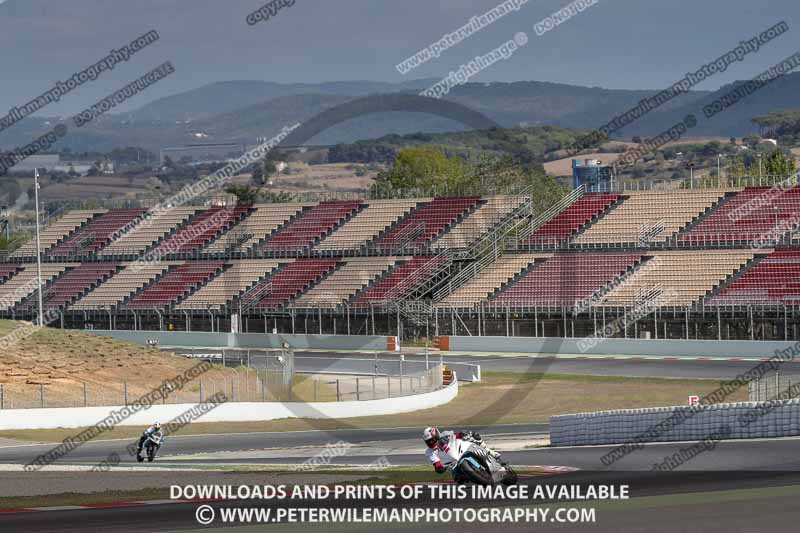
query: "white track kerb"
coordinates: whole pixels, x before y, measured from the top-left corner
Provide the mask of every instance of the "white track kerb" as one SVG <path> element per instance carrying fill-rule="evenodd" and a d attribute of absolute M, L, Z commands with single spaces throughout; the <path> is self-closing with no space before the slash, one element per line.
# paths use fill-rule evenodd
<path fill-rule="evenodd" d="M 356 417 L 398 414 L 436 407 L 451 402 L 458 395 L 458 383 L 455 379 L 452 384 L 437 391 L 417 395 L 386 399 L 359 401 L 299 403 L 258 402 L 226 403 L 199 417 L 195 422 L 255 422 L 290 418 L 339 419 Z M 15 409 L 0 411 L 0 430 L 74 428 L 88 427 L 107 417 L 112 411 L 122 409 L 121 405 L 104 407 Z M 167 405 L 154 405 L 135 414 L 116 425 L 123 426 L 149 426 L 153 420 L 171 420 L 191 408 L 194 404 L 171 404 Z"/>

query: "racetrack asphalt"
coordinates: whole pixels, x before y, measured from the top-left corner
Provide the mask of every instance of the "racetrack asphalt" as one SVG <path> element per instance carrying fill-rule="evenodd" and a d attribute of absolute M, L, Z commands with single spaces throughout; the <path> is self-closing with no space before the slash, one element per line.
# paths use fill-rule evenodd
<path fill-rule="evenodd" d="M 556 357 L 542 356 L 479 355 L 441 355 L 445 363 L 459 362 L 480 365 L 483 371 L 526 372 L 633 377 L 699 378 L 706 379 L 731 379 L 759 364 L 761 359 L 683 358 L 631 357 L 561 356 Z M 348 359 L 370 359 L 372 355 L 363 353 L 305 352 L 297 351 L 295 361 L 296 369 L 305 372 L 324 372 L 335 360 Z M 800 362 L 782 363 L 781 371 L 800 375 Z M 406 360 L 425 361 L 425 355 L 406 355 Z M 379 354 L 380 358 L 397 360 L 398 356 L 390 354 Z M 439 361 L 439 354 L 429 354 L 430 361 Z"/>
<path fill-rule="evenodd" d="M 579 468 L 579 472 L 524 481 L 528 483 L 550 482 L 555 483 L 630 483 L 634 497 L 718 491 L 726 494 L 745 488 L 763 489 L 800 485 L 800 438 L 719 442 L 715 449 L 700 454 L 678 471 L 667 473 L 649 473 L 652 466 L 692 443 L 652 443 L 607 467 L 600 459 L 615 446 L 527 449 L 502 453 L 511 464 L 569 466 Z M 187 466 L 232 463 L 295 463 L 318 453 L 320 448 L 343 439 L 365 450 L 356 457 L 333 457 L 332 464 L 366 464 L 382 456 L 369 454 L 369 446 L 389 442 L 409 447 L 420 446 L 419 454 L 396 453 L 386 456 L 392 465 L 424 465 L 423 447 L 419 441 L 420 428 L 377 428 L 221 435 L 171 436 L 156 465 Z M 754 498 L 750 500 L 715 501 L 701 511 L 689 504 L 640 509 L 614 510 L 592 527 L 566 528 L 579 530 L 626 532 L 642 531 L 645 525 L 651 531 L 693 531 L 702 524 L 706 531 L 737 531 L 759 527 L 793 529 L 799 517 L 790 497 Z M 730 379 L 758 364 L 759 360 L 684 360 L 648 358 L 598 358 L 443 355 L 444 361 L 480 364 L 483 371 L 540 372 L 570 374 Z M 195 502 L 151 506 L 9 514 L 0 513 L 0 529 L 11 531 L 155 531 L 196 529 Z M 92 441 L 73 451 L 64 463 L 92 464 L 106 459 L 110 453 L 118 452 L 125 466 L 135 465 L 124 451 L 129 441 Z M 490 444 L 494 435 L 546 435 L 548 424 L 513 424 L 476 428 Z M 298 352 L 297 368 L 304 371 L 324 372 L 330 358 L 369 358 L 363 354 Z M 51 449 L 53 445 L 0 446 L 0 463 L 24 463 Z M 264 450 L 264 458 L 202 458 L 202 454 Z M 308 448 L 308 455 L 297 454 L 290 461 L 273 456 L 282 448 Z M 770 518 L 756 520 L 752 515 L 742 516 L 741 508 L 764 508 L 770 507 Z M 264 501 L 240 503 L 245 506 L 266 505 Z M 800 371 L 800 364 L 788 364 L 789 368 Z M 379 526 L 380 531 L 391 531 L 393 527 Z M 475 531 L 495 528 L 466 528 Z M 422 355 L 405 356 L 424 359 Z"/>

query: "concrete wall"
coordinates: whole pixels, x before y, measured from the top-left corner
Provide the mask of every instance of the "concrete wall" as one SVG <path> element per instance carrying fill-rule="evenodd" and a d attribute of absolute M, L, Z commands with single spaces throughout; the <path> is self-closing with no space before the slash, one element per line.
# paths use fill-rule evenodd
<path fill-rule="evenodd" d="M 367 350 L 385 351 L 387 347 L 387 337 L 381 336 L 314 335 L 252 334 L 241 333 L 179 332 L 104 330 L 87 331 L 98 336 L 107 336 L 145 345 L 149 340 L 158 340 L 160 346 L 207 347 L 277 348 L 286 340 L 293 349 Z"/>
<path fill-rule="evenodd" d="M 771 402 L 748 402 L 690 407 L 686 406 L 607 411 L 553 416 L 550 420 L 550 441 L 553 446 L 601 445 L 647 442 L 699 441 L 723 435 L 731 439 L 780 437 L 800 435 L 800 399 Z"/>
<path fill-rule="evenodd" d="M 339 373 L 351 375 L 381 375 L 400 376 L 402 367 L 402 374 L 407 376 L 424 373 L 427 369 L 425 362 L 417 360 L 412 361 L 406 360 L 401 363 L 399 357 L 395 360 L 389 360 L 381 359 L 376 362 L 374 359 L 353 359 L 305 358 L 301 356 L 295 358 L 295 370 L 302 372 Z M 461 363 L 451 363 L 447 362 L 445 367 L 454 371 L 460 381 L 476 382 L 480 380 L 480 365 Z M 429 363 L 430 367 L 437 366 L 438 358 L 432 358 Z"/>
<path fill-rule="evenodd" d="M 685 356 L 694 356 L 767 357 L 775 355 L 776 350 L 783 350 L 798 343 L 795 341 L 750 341 L 678 340 L 605 339 L 595 343 L 587 343 L 585 339 L 577 338 L 489 337 L 450 336 L 449 341 L 449 351 L 503 353 L 564 354 L 611 355 L 622 355 Z"/>
<path fill-rule="evenodd" d="M 458 384 L 455 380 L 450 386 L 431 393 L 377 400 L 358 401 L 304 403 L 231 403 L 223 404 L 198 418 L 199 422 L 264 421 L 289 418 L 332 419 L 343 419 L 354 417 L 398 414 L 437 407 L 453 400 L 458 395 Z M 122 406 L 106 407 L 26 409 L 0 410 L 0 430 L 23 429 L 80 428 L 96 425 L 115 411 L 121 411 Z M 117 424 L 121 426 L 137 425 L 141 426 L 150 425 L 155 419 L 166 423 L 192 408 L 195 404 L 177 404 L 173 405 L 154 405 L 147 409 L 138 412 Z"/>

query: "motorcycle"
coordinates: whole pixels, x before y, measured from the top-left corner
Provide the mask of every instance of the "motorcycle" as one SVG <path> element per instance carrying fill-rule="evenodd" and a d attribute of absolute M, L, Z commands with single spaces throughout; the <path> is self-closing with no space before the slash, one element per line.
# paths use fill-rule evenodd
<path fill-rule="evenodd" d="M 148 462 L 153 462 L 158 451 L 166 438 L 162 436 L 160 437 L 153 435 L 147 437 L 147 438 L 143 444 L 143 449 L 145 452 Z M 137 462 L 143 462 L 144 458 L 141 454 L 137 454 Z"/>
<path fill-rule="evenodd" d="M 504 485 L 515 485 L 518 480 L 518 476 L 511 466 L 506 462 L 498 459 L 486 451 L 482 445 L 466 441 L 461 441 L 468 445 L 457 461 L 451 465 L 449 469 L 455 482 L 459 484 L 470 482 L 484 486 L 500 483 Z"/>

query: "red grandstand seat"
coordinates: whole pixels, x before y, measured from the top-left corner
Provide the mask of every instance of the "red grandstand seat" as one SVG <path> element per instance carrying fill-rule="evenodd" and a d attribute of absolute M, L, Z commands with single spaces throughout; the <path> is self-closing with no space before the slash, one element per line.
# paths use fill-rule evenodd
<path fill-rule="evenodd" d="M 121 230 L 137 221 L 145 212 L 145 208 L 133 208 L 131 209 L 119 209 L 111 210 L 92 219 L 84 226 L 80 228 L 72 235 L 57 245 L 45 254 L 49 257 L 58 257 L 89 256 L 110 242 L 111 238 Z"/>
<path fill-rule="evenodd" d="M 556 246 L 573 233 L 578 231 L 582 227 L 604 211 L 619 199 L 620 195 L 615 193 L 599 192 L 595 193 L 586 193 L 562 211 L 534 231 L 522 244 L 530 246 Z"/>
<path fill-rule="evenodd" d="M 129 309 L 159 309 L 164 308 L 186 296 L 217 275 L 224 267 L 224 263 L 219 261 L 190 261 L 171 269 L 152 284 L 130 298 L 123 307 Z"/>
<path fill-rule="evenodd" d="M 258 248 L 263 252 L 301 252 L 311 247 L 323 237 L 346 219 L 350 217 L 360 209 L 362 205 L 360 201 L 329 201 L 321 202 L 307 210 L 273 234 Z"/>
<path fill-rule="evenodd" d="M 273 310 L 280 308 L 335 269 L 337 264 L 337 259 L 302 258 L 288 264 L 272 275 L 257 284 L 241 297 L 242 303 L 244 307 Z"/>
<path fill-rule="evenodd" d="M 480 199 L 476 197 L 457 197 L 455 198 L 437 198 L 429 202 L 422 204 L 407 217 L 386 233 L 377 239 L 374 247 L 385 252 L 400 251 L 404 249 L 418 249 L 423 247 L 430 241 L 456 222 L 471 209 L 477 205 Z"/>
<path fill-rule="evenodd" d="M 233 206 L 214 206 L 198 214 L 185 226 L 166 238 L 148 254 L 157 257 L 164 257 L 174 254 L 183 254 L 190 253 L 201 248 L 220 234 L 239 222 L 245 216 L 249 213 L 251 206 L 244 204 Z"/>

